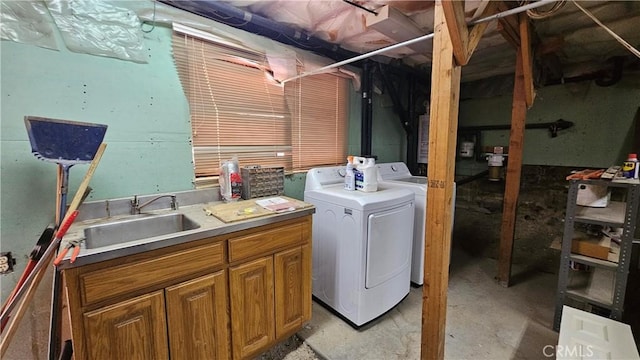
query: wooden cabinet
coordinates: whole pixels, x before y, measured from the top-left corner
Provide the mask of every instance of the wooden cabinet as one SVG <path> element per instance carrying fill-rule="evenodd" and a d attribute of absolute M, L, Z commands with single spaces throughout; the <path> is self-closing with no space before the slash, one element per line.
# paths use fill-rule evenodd
<path fill-rule="evenodd" d="M 311 283 L 305 279 L 311 278 L 311 245 L 305 245 L 296 248 L 278 253 L 274 255 L 275 277 L 275 290 L 276 304 L 275 306 L 276 336 L 280 338 L 298 330 L 304 322 L 310 320 L 311 316 L 311 302 L 307 300 L 311 298 Z"/>
<path fill-rule="evenodd" d="M 75 359 L 245 359 L 254 357 L 299 330 L 303 324 L 311 318 L 311 215 L 272 224 L 79 267 L 63 270 L 72 333 Z"/>
<path fill-rule="evenodd" d="M 166 305 L 168 321 L 168 334 L 171 359 L 183 359 L 187 360 L 196 359 L 227 359 L 229 355 L 229 340 L 227 306 L 227 284 L 225 270 L 173 286 L 166 289 Z"/>
<path fill-rule="evenodd" d="M 267 349 L 271 344 L 295 333 L 311 316 L 311 257 L 310 228 L 307 224 L 298 222 L 256 233 L 229 238 L 229 261 L 242 263 L 230 266 L 231 310 L 233 359 L 243 359 L 252 357 Z M 257 259 L 248 262 L 244 260 L 258 257 Z"/>
<path fill-rule="evenodd" d="M 270 256 L 256 260 L 230 269 L 231 301 L 231 311 L 233 339 L 233 350 L 234 358 L 246 358 L 266 348 L 275 338 L 273 270 L 273 260 Z"/>
<path fill-rule="evenodd" d="M 88 358 L 93 359 L 107 360 L 134 359 L 168 359 L 167 347 L 165 309 L 164 294 L 160 291 L 152 293 L 83 314 L 87 335 Z"/>

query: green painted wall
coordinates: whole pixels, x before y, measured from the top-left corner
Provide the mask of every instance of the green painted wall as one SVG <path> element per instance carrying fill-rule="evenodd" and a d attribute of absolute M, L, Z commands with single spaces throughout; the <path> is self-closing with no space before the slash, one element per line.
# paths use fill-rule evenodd
<path fill-rule="evenodd" d="M 598 87 L 593 81 L 546 87 L 538 91 L 533 107 L 527 113 L 527 124 L 549 122 L 561 119 L 574 122 L 574 127 L 560 132 L 556 138 L 551 138 L 547 130 L 525 130 L 523 163 L 531 165 L 548 165 L 586 167 L 606 167 L 622 164 L 631 148 L 635 114 L 640 106 L 640 75 L 625 74 L 623 80 L 611 87 Z M 461 101 L 459 121 L 460 126 L 510 124 L 512 95 L 491 98 Z M 509 131 L 483 131 L 483 145 L 507 146 L 509 141 Z M 469 161 L 460 163 L 463 169 L 469 166 Z"/>
<path fill-rule="evenodd" d="M 73 53 L 62 46 L 60 52 L 7 41 L 0 42 L 1 62 L 1 125 L 0 129 L 1 213 L 1 251 L 12 251 L 19 259 L 18 271 L 11 276 L 17 279 L 28 255 L 45 226 L 54 220 L 56 184 L 56 164 L 36 159 L 32 154 L 23 118 L 29 115 L 106 124 L 108 128 L 105 138 L 107 149 L 91 182 L 92 192 L 88 200 L 125 197 L 135 194 L 147 194 L 191 189 L 193 176 L 188 108 L 171 56 L 171 30 L 158 27 L 146 36 L 145 43 L 149 51 L 148 64 L 139 64 L 109 58 Z M 89 165 L 77 165 L 70 168 L 69 203 L 73 197 Z M 12 281 L 3 281 L 3 289 L 7 284 L 13 286 Z"/>
<path fill-rule="evenodd" d="M 1 251 L 12 251 L 19 259 L 16 271 L 2 282 L 3 291 L 8 291 L 16 281 L 42 229 L 55 218 L 56 164 L 37 160 L 30 152 L 30 145 L 23 120 L 26 115 L 108 124 L 106 137 L 107 149 L 91 182 L 92 192 L 87 201 L 193 189 L 193 175 L 188 108 L 171 56 L 171 30 L 158 26 L 144 38 L 149 54 L 149 64 L 140 64 L 109 58 L 73 53 L 62 46 L 60 52 L 6 41 L 0 42 L 1 86 L 0 168 L 1 174 Z M 398 121 L 387 122 L 391 108 L 376 100 L 374 104 L 374 131 L 373 152 L 386 161 L 394 161 L 403 157 L 405 144 Z M 352 89 L 350 98 L 349 153 L 360 153 L 360 95 Z M 286 195 L 303 199 L 305 174 L 287 176 L 285 187 Z M 71 200 L 89 165 L 76 165 L 71 168 L 69 196 Z"/>

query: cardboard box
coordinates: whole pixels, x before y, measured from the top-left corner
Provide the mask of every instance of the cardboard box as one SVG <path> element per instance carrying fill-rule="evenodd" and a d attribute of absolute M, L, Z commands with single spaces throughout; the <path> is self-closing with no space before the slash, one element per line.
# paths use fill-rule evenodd
<path fill-rule="evenodd" d="M 596 185 L 580 184 L 578 190 L 576 204 L 581 206 L 594 207 L 607 207 L 609 203 L 611 192 L 607 186 Z"/>

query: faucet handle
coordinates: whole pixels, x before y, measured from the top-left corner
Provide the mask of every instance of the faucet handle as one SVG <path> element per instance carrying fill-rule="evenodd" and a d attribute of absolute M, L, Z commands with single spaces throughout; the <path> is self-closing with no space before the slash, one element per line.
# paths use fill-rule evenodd
<path fill-rule="evenodd" d="M 178 210 L 178 204 L 176 195 L 171 195 L 171 209 L 174 210 Z"/>
<path fill-rule="evenodd" d="M 134 195 L 133 199 L 131 201 L 130 199 L 131 209 L 131 214 L 134 215 L 138 213 L 139 200 L 138 199 L 137 195 Z"/>

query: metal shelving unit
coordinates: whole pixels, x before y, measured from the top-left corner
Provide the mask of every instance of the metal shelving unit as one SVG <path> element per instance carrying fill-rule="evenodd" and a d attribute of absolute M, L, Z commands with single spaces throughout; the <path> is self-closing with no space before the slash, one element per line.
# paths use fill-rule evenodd
<path fill-rule="evenodd" d="M 632 249 L 640 201 L 640 185 L 636 184 L 611 182 L 606 180 L 572 180 L 569 188 L 561 253 L 561 261 L 559 273 L 554 322 L 554 330 L 559 331 L 563 307 L 568 299 L 610 310 L 610 319 L 621 320 L 624 308 L 625 293 L 631 260 Z M 592 224 L 606 226 L 614 228 L 623 228 L 618 263 L 572 253 L 572 245 L 576 223 Z M 626 189 L 626 202 L 611 201 L 606 208 L 585 207 L 577 205 L 577 198 L 580 185 L 596 185 Z M 570 267 L 571 262 L 582 264 L 590 267 L 591 271 L 573 271 Z"/>

